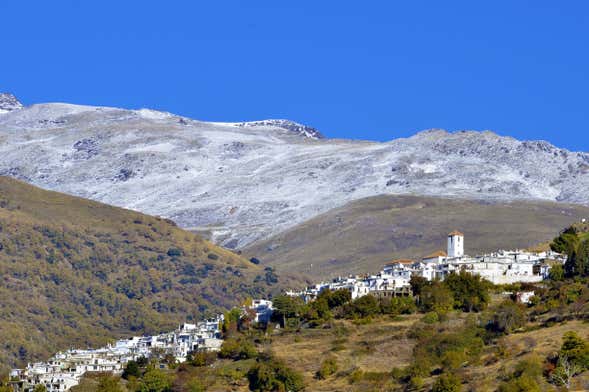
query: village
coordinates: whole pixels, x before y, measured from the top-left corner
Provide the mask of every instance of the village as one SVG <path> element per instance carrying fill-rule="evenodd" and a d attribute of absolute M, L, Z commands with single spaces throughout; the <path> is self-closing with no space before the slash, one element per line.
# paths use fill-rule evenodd
<path fill-rule="evenodd" d="M 374 275 L 340 277 L 328 282 L 317 283 L 301 291 L 286 291 L 285 295 L 302 298 L 306 303 L 313 301 L 322 291 L 349 290 L 352 300 L 369 294 L 379 298 L 403 296 L 409 297 L 413 295 L 410 282 L 413 275 L 430 280 L 442 280 L 450 274 L 465 271 L 478 275 L 495 284 L 507 284 L 519 282 L 536 283 L 548 278 L 551 265 L 555 263 L 563 264 L 567 257 L 555 252 L 503 251 L 472 257 L 465 254 L 464 249 L 465 243 L 464 234 L 454 230 L 447 236 L 447 252 L 439 251 L 425 257 L 421 261 L 405 260 L 396 260 L 386 264 L 380 272 Z M 15 392 L 32 392 L 36 385 L 43 385 L 47 392 L 64 392 L 78 384 L 86 373 L 122 373 L 127 363 L 142 358 L 155 358 L 167 355 L 179 363 L 185 362 L 190 353 L 208 351 L 219 351 L 223 342 L 221 328 L 225 316 L 219 315 L 214 318 L 191 324 L 182 324 L 174 331 L 153 336 L 138 336 L 119 340 L 105 347 L 96 349 L 73 349 L 58 353 L 45 362 L 29 363 L 25 369 L 13 369 L 10 374 Z M 255 299 L 241 308 L 242 316 L 249 315 L 254 323 L 267 324 L 272 321 L 273 305 L 271 300 Z M 524 303 L 534 292 L 525 293 L 521 299 Z"/>
<path fill-rule="evenodd" d="M 552 251 L 538 252 L 532 252 L 521 250 L 508 251 L 500 250 L 496 252 L 472 257 L 465 254 L 465 239 L 464 234 L 458 231 L 452 231 L 447 238 L 447 251 L 438 251 L 425 257 L 421 261 L 407 260 L 395 260 L 385 265 L 382 271 L 374 275 L 339 277 L 329 282 L 322 282 L 309 287 L 301 291 L 287 291 L 287 296 L 300 297 L 306 302 L 313 301 L 323 290 L 350 290 L 352 300 L 368 294 L 380 297 L 412 296 L 410 281 L 412 276 L 423 277 L 429 281 L 442 280 L 450 274 L 464 271 L 478 275 L 496 285 L 518 283 L 536 283 L 548 278 L 551 265 L 555 263 L 562 264 L 566 263 L 566 256 Z"/>
<path fill-rule="evenodd" d="M 122 373 L 127 363 L 142 358 L 151 358 L 162 355 L 172 355 L 177 362 L 184 362 L 190 352 L 209 351 L 218 351 L 222 343 L 220 327 L 223 321 L 223 314 L 216 317 L 193 324 L 184 323 L 174 331 L 153 336 L 138 336 L 119 340 L 105 347 L 96 349 L 71 349 L 63 352 L 59 352 L 45 362 L 29 363 L 25 369 L 13 369 L 10 374 L 14 391 L 30 392 L 38 385 L 43 385 L 47 392 L 60 392 L 66 391 L 78 384 L 83 376 L 87 373 L 111 373 L 118 374 Z"/>

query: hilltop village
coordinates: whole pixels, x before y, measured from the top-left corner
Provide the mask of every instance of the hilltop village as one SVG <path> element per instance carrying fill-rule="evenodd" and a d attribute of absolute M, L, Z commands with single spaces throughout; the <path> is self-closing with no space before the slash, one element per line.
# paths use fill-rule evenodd
<path fill-rule="evenodd" d="M 492 253 L 472 257 L 465 254 L 465 235 L 458 231 L 452 231 L 447 238 L 447 251 L 438 251 L 425 257 L 421 261 L 407 260 L 395 260 L 385 265 L 382 271 L 374 275 L 339 277 L 330 282 L 322 282 L 309 287 L 302 291 L 290 291 L 285 294 L 295 297 L 301 297 L 306 302 L 313 301 L 323 290 L 337 290 L 344 289 L 350 291 L 352 299 L 370 294 L 380 298 L 385 297 L 412 296 L 410 281 L 412 276 L 423 277 L 429 281 L 438 280 L 444 280 L 449 274 L 464 271 L 478 275 L 494 284 L 509 284 L 518 282 L 536 283 L 548 278 L 551 266 L 555 263 L 562 264 L 566 262 L 567 256 L 552 251 L 540 252 L 532 252 L 521 250 L 506 251 L 502 250 Z"/>
<path fill-rule="evenodd" d="M 506 284 L 520 282 L 536 283 L 548 278 L 551 266 L 555 263 L 564 264 L 567 256 L 551 251 L 537 253 L 519 250 L 498 252 L 472 257 L 464 254 L 465 236 L 457 230 L 447 236 L 447 252 L 439 251 L 425 257 L 421 261 L 405 260 L 396 260 L 385 265 L 382 271 L 374 275 L 339 277 L 330 282 L 317 283 L 301 291 L 286 291 L 285 295 L 302 298 L 306 303 L 312 302 L 323 291 L 348 290 L 353 300 L 366 295 L 372 295 L 378 298 L 395 297 L 409 297 L 413 295 L 410 282 L 413 275 L 430 281 L 443 280 L 451 273 L 465 271 L 478 275 L 495 284 Z M 72 349 L 58 353 L 45 362 L 29 363 L 25 369 L 13 369 L 10 374 L 14 390 L 18 392 L 32 392 L 37 385 L 43 385 L 47 392 L 64 392 L 77 385 L 86 373 L 122 373 L 127 363 L 143 358 L 154 359 L 164 367 L 162 359 L 166 356 L 179 363 L 185 362 L 190 354 L 197 352 L 218 352 L 223 344 L 222 324 L 225 316 L 219 315 L 214 318 L 193 324 L 182 324 L 174 331 L 153 336 L 140 336 L 119 340 L 108 346 L 96 349 Z M 266 299 L 256 299 L 240 309 L 241 317 L 249 317 L 254 323 L 265 324 L 272 322 L 273 302 Z"/>

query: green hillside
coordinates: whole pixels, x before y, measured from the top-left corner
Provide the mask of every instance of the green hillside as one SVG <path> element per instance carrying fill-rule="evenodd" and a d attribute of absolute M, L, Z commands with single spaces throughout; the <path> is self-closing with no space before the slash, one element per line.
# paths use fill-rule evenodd
<path fill-rule="evenodd" d="M 179 229 L 173 222 L 86 200 L 40 189 L 12 179 L 0 176 L 0 370 L 35 359 L 45 358 L 59 349 L 103 344 L 110 339 L 131 334 L 154 333 L 175 327 L 178 323 L 196 318 L 237 304 L 247 297 L 266 295 L 273 290 L 278 292 L 280 283 L 271 269 L 256 265 L 233 253 L 218 247 L 192 233 Z"/>

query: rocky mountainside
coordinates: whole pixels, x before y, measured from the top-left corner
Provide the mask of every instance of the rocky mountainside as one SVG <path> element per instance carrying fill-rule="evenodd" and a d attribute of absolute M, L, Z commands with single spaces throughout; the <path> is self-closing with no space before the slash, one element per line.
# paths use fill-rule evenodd
<path fill-rule="evenodd" d="M 327 139 L 311 128 L 283 120 L 271 120 L 248 123 L 208 123 L 153 110 L 132 110 L 51 103 L 34 105 L 0 115 L 0 172 L 42 187 L 173 219 L 184 228 L 210 233 L 213 240 L 228 247 L 240 248 L 283 231 L 320 214 L 354 200 L 381 194 L 411 194 L 494 200 L 519 200 L 532 199 L 589 204 L 589 154 L 566 151 L 541 141 L 521 141 L 487 132 L 429 130 L 411 137 L 384 143 Z"/>

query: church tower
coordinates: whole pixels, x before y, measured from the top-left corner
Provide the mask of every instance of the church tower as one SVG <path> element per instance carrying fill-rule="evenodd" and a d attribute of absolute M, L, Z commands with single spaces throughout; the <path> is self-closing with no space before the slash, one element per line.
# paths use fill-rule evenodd
<path fill-rule="evenodd" d="M 448 234 L 448 249 L 447 253 L 449 258 L 456 258 L 464 256 L 464 234 L 458 231 L 454 231 Z"/>

